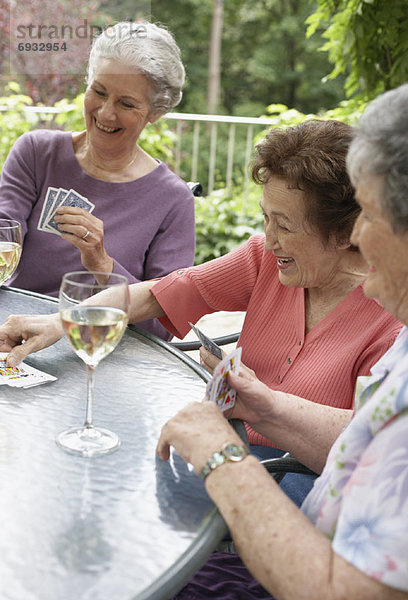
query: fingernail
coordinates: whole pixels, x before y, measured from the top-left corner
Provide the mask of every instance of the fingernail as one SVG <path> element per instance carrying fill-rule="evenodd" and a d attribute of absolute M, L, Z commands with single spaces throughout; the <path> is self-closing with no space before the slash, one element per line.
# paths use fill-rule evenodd
<path fill-rule="evenodd" d="M 18 362 L 15 358 L 14 356 L 10 356 L 10 354 L 7 358 L 7 364 L 9 367 L 13 367 L 17 366 Z"/>

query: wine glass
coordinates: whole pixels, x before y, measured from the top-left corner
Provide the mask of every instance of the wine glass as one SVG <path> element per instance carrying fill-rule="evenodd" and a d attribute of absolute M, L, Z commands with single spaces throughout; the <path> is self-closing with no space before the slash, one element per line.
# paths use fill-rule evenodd
<path fill-rule="evenodd" d="M 22 232 L 20 223 L 18 221 L 6 219 L 0 219 L 0 286 L 12 276 L 18 265 L 20 260 L 22 248 Z"/>
<path fill-rule="evenodd" d="M 120 340 L 126 328 L 128 317 L 129 295 L 128 280 L 122 275 L 109 273 L 76 271 L 65 274 L 60 287 L 59 300 L 59 311 L 63 327 L 74 352 L 86 363 L 88 379 L 86 417 L 82 427 L 74 427 L 60 433 L 56 439 L 57 444 L 67 450 L 87 457 L 109 452 L 119 447 L 120 439 L 114 432 L 94 426 L 92 417 L 93 403 L 94 371 L 100 360 L 112 352 Z"/>

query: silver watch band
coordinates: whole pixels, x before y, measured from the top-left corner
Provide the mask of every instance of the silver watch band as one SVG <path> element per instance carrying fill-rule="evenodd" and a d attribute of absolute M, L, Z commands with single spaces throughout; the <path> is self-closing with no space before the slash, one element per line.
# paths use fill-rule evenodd
<path fill-rule="evenodd" d="M 233 443 L 227 443 L 222 446 L 221 450 L 214 453 L 210 459 L 206 462 L 201 471 L 201 477 L 204 479 L 214 470 L 226 462 L 238 462 L 243 460 L 249 453 L 248 449 L 244 446 Z"/>

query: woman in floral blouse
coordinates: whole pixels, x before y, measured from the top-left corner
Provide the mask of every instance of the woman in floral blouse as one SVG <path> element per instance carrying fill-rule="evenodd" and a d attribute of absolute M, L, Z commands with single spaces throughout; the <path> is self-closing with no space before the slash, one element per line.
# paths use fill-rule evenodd
<path fill-rule="evenodd" d="M 300 398 L 269 389 L 247 369 L 229 379 L 240 394 L 235 407 L 223 414 L 212 402 L 191 403 L 164 426 L 158 444 L 158 453 L 165 460 L 169 458 L 170 444 L 205 478 L 206 489 L 225 518 L 241 557 L 216 553 L 176 596 L 178 600 L 199 600 L 209 598 L 220 600 L 262 599 L 297 600 L 381 600 L 408 599 L 408 329 L 404 327 L 393 346 L 372 369 L 372 374 L 359 382 L 353 419 L 345 411 L 312 403 Z M 352 243 L 358 245 L 370 268 L 363 289 L 368 297 L 375 298 L 399 320 L 408 323 L 408 89 L 408 84 L 381 96 L 369 106 L 362 118 L 348 154 L 348 169 L 362 211 L 353 230 Z M 256 430 L 321 475 L 299 510 L 282 492 L 260 463 L 243 448 L 241 440 L 223 416 L 245 419 Z"/>

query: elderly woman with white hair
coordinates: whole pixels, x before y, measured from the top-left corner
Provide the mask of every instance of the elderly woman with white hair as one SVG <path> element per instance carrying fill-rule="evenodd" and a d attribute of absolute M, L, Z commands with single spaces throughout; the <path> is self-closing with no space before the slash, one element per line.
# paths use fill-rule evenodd
<path fill-rule="evenodd" d="M 21 221 L 24 237 L 22 257 L 18 268 L 8 285 L 56 296 L 64 273 L 83 269 L 124 274 L 131 283 L 160 277 L 179 267 L 190 266 L 194 261 L 195 242 L 194 199 L 187 185 L 164 164 L 142 150 L 137 143 L 142 130 L 180 102 L 185 75 L 178 46 L 168 30 L 148 22 L 124 22 L 108 28 L 95 40 L 90 53 L 84 107 L 86 130 L 80 133 L 44 130 L 29 132 L 19 138 L 12 149 L 3 168 L 0 187 L 0 217 Z M 60 192 L 59 201 L 71 189 L 94 205 L 93 212 L 81 207 L 81 201 L 58 208 L 53 228 L 42 221 L 52 207 L 52 201 Z M 138 325 L 168 340 L 170 334 L 154 319 Z"/>

